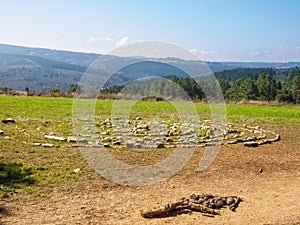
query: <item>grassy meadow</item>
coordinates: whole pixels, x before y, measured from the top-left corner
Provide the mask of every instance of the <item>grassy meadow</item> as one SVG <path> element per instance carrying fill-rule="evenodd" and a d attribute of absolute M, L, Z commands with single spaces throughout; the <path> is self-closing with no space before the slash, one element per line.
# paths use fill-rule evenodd
<path fill-rule="evenodd" d="M 29 194 L 35 196 L 46 196 L 52 191 L 53 187 L 58 187 L 72 185 L 79 181 L 86 181 L 99 177 L 85 162 L 82 157 L 79 149 L 66 142 L 58 142 L 45 140 L 44 135 L 51 133 L 65 137 L 73 135 L 72 118 L 72 111 L 73 99 L 69 98 L 35 97 L 24 97 L 0 96 L 0 119 L 12 118 L 16 120 L 15 124 L 10 123 L 6 124 L 0 123 L 0 130 L 4 130 L 4 135 L 0 136 L 0 197 L 3 198 L 11 196 Z M 229 104 L 226 107 L 228 121 L 251 125 L 260 125 L 267 128 L 273 129 L 280 133 L 282 128 L 284 130 L 293 129 L 300 124 L 300 107 L 292 105 L 271 106 L 265 105 Z M 158 102 L 138 101 L 130 111 L 130 117 L 159 117 L 168 120 L 177 116 L 174 106 L 167 102 Z M 96 121 L 101 121 L 110 117 L 113 101 L 99 100 L 96 105 Z M 210 109 L 208 104 L 204 103 L 194 103 L 201 119 L 210 119 Z M 152 150 L 141 155 L 136 150 L 130 160 L 138 161 L 147 154 L 151 154 Z M 50 148 L 45 148 L 41 146 L 32 146 L 33 142 L 50 143 L 54 143 L 56 147 Z M 126 151 L 126 156 L 130 150 L 118 150 L 115 154 L 121 158 L 124 157 L 124 151 Z M 169 154 L 167 150 L 162 149 L 153 151 L 160 155 Z M 177 103 L 182 110 L 189 108 L 182 103 Z M 73 172 L 75 168 L 80 168 L 81 172 L 77 173 Z M 124 102 L 125 105 L 131 102 Z"/>

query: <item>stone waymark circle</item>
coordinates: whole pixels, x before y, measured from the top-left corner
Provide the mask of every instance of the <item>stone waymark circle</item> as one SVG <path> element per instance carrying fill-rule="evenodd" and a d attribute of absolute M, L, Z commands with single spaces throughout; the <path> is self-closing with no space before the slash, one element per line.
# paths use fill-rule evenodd
<path fill-rule="evenodd" d="M 226 114 L 224 100 L 221 90 L 213 74 L 207 65 L 190 52 L 182 48 L 172 44 L 161 42 L 149 41 L 151 42 L 139 42 L 121 47 L 114 50 L 108 54 L 100 57 L 89 67 L 82 77 L 79 83 L 81 87 L 80 92 L 76 92 L 73 103 L 73 125 L 74 131 L 77 137 L 85 137 L 85 143 L 80 148 L 82 155 L 91 167 L 105 178 L 120 184 L 134 186 L 153 184 L 169 178 L 181 169 L 188 161 L 194 152 L 197 142 L 197 125 L 199 118 L 196 108 L 188 94 L 180 87 L 176 84 L 163 77 L 163 74 L 159 76 L 144 73 L 137 77 L 126 77 L 129 81 L 120 93 L 114 103 L 111 111 L 112 125 L 112 130 L 128 143 L 131 138 L 136 136 L 128 124 L 130 110 L 137 100 L 131 102 L 124 106 L 125 95 L 126 96 L 135 94 L 126 89 L 131 85 L 142 84 L 144 80 L 148 80 L 154 77 L 164 79 L 179 90 L 174 96 L 160 96 L 163 94 L 154 92 L 148 86 L 142 85 L 144 95 L 138 97 L 159 96 L 168 99 L 180 99 L 190 104 L 185 104 L 184 109 L 171 101 L 170 102 L 176 110 L 180 119 L 179 123 L 183 132 L 178 133 L 178 145 L 173 146 L 174 149 L 170 156 L 155 164 L 147 166 L 135 166 L 127 164 L 114 158 L 107 150 L 108 145 L 99 145 L 99 131 L 95 124 L 95 107 L 99 91 L 106 86 L 113 75 L 120 73 L 121 70 L 126 67 L 140 65 L 145 62 L 166 64 L 183 72 L 193 79 L 197 79 L 201 81 L 202 77 L 216 84 L 214 89 L 209 89 L 198 82 L 205 95 L 210 107 L 211 117 L 211 124 L 216 128 L 213 135 L 221 137 L 221 128 L 226 121 Z M 215 138 L 215 145 L 208 145 L 203 157 L 200 162 L 199 170 L 205 170 L 214 160 L 220 148 L 222 138 Z M 160 134 L 147 137 L 149 142 L 154 144 L 155 147 L 159 148 L 163 147 L 164 135 Z M 190 139 L 195 139 L 189 143 L 189 147 L 184 146 L 186 135 L 187 133 Z M 136 131 L 146 129 L 148 129 L 149 124 L 140 124 Z M 187 62 L 192 60 L 195 62 L 196 67 L 192 69 L 187 66 Z M 150 123 L 153 131 L 155 123 L 159 118 L 154 118 Z M 126 147 L 134 149 L 143 147 L 143 145 L 137 145 L 133 146 L 129 145 Z M 119 130 L 113 130 L 116 126 Z"/>

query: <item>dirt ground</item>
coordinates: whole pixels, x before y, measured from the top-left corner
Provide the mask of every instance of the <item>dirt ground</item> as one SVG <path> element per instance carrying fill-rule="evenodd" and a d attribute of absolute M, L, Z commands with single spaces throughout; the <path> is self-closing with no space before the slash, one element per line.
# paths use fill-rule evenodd
<path fill-rule="evenodd" d="M 99 175 L 97 179 L 79 183 L 71 187 L 54 189 L 49 197 L 34 197 L 28 196 L 9 198 L 4 203 L 6 210 L 2 210 L 0 220 L 2 224 L 107 224 L 240 224 L 293 225 L 300 224 L 300 144 L 298 130 L 291 132 L 286 132 L 282 136 L 282 141 L 256 148 L 247 148 L 241 145 L 231 146 L 223 146 L 217 158 L 211 166 L 204 172 L 198 172 L 186 168 L 166 181 L 151 186 L 137 187 L 127 187 L 118 185 L 104 179 Z M 163 218 L 145 219 L 140 215 L 141 210 L 147 210 L 162 206 L 186 196 L 193 194 L 209 193 L 223 196 L 232 195 L 238 195 L 244 199 L 237 209 L 235 213 L 225 208 L 221 210 L 221 215 L 213 218 L 206 217 L 199 213 L 172 215 Z M 197 165 L 201 156 L 201 151 L 197 151 L 188 165 Z"/>

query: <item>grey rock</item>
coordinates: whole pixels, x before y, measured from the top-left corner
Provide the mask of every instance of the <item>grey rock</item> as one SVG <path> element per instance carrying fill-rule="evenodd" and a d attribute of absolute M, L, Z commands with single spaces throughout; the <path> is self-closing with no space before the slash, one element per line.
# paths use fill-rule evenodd
<path fill-rule="evenodd" d="M 220 208 L 224 207 L 224 204 L 222 200 L 221 199 L 219 200 L 215 203 L 216 208 Z"/>
<path fill-rule="evenodd" d="M 111 142 L 111 137 L 105 137 L 105 139 L 104 137 L 102 141 L 105 142 Z"/>
<path fill-rule="evenodd" d="M 166 140 L 167 142 L 172 143 L 173 141 L 173 139 L 171 138 L 167 138 Z"/>
<path fill-rule="evenodd" d="M 56 145 L 48 143 L 45 143 L 41 145 L 46 148 L 54 147 Z"/>
<path fill-rule="evenodd" d="M 204 199 L 200 197 L 197 202 L 200 204 L 203 204 L 205 200 Z"/>
<path fill-rule="evenodd" d="M 249 147 L 257 147 L 259 145 L 258 142 L 254 141 L 248 141 L 244 143 L 244 146 Z"/>
<path fill-rule="evenodd" d="M 85 144 L 89 143 L 88 142 L 88 141 L 89 140 L 82 138 L 78 140 L 78 143 Z"/>
<path fill-rule="evenodd" d="M 234 203 L 235 202 L 234 198 L 230 197 L 227 197 L 226 201 L 226 205 L 230 205 Z"/>
<path fill-rule="evenodd" d="M 217 195 L 214 197 L 215 202 L 220 201 L 218 200 L 222 200 L 222 197 Z"/>
<path fill-rule="evenodd" d="M 162 143 L 158 143 L 157 146 L 157 148 L 165 148 L 165 145 Z"/>
<path fill-rule="evenodd" d="M 67 142 L 77 142 L 78 140 L 79 139 L 73 136 L 69 136 L 68 138 L 67 136 Z"/>
<path fill-rule="evenodd" d="M 33 146 L 41 146 L 43 144 L 36 142 L 32 143 Z"/>
<path fill-rule="evenodd" d="M 126 146 L 129 148 L 133 148 L 135 143 L 136 142 L 132 142 L 130 141 L 126 143 Z"/>
<path fill-rule="evenodd" d="M 47 139 L 58 141 L 65 141 L 66 139 L 67 138 L 61 137 L 60 137 L 52 135 L 45 135 L 43 136 Z"/>
<path fill-rule="evenodd" d="M 16 123 L 16 121 L 15 120 L 11 118 L 8 118 L 1 121 L 1 122 L 5 124 L 10 123 Z"/>
<path fill-rule="evenodd" d="M 140 143 L 135 143 L 133 147 L 134 148 L 142 148 L 142 144 Z"/>

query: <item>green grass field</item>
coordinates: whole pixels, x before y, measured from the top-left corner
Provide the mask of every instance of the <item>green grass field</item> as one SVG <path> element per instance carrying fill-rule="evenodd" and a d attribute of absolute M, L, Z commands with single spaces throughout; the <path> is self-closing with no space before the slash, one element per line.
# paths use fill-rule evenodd
<path fill-rule="evenodd" d="M 78 148 L 72 147 L 69 143 L 65 142 L 58 143 L 53 141 L 46 141 L 48 142 L 55 143 L 56 147 L 52 148 L 46 148 L 39 146 L 32 146 L 33 142 L 45 143 L 44 135 L 52 132 L 59 136 L 68 136 L 73 135 L 72 118 L 72 109 L 73 99 L 67 98 L 33 97 L 22 97 L 0 96 L 0 119 L 13 118 L 16 120 L 16 124 L 6 124 L 0 123 L 0 130 L 4 130 L 4 135 L 0 137 L 0 197 L 8 197 L 13 195 L 30 194 L 35 196 L 46 195 L 51 191 L 53 187 L 72 185 L 79 180 L 88 180 L 98 176 L 85 162 Z M 265 106 L 228 104 L 226 107 L 228 121 L 244 123 L 251 125 L 262 125 L 267 128 L 275 128 L 280 134 L 280 129 L 288 129 L 300 124 L 300 107 L 288 105 L 286 106 Z M 141 101 L 134 105 L 130 113 L 131 117 L 141 116 L 142 117 L 159 117 L 167 120 L 174 118 L 177 114 L 174 107 L 169 102 L 153 102 Z M 97 101 L 96 110 L 96 119 L 103 120 L 110 117 L 113 101 Z M 210 109 L 208 104 L 202 103 L 196 103 L 197 110 L 201 119 L 209 119 L 210 115 Z M 84 175 L 81 173 L 73 173 L 75 168 L 80 168 L 85 171 Z M 183 103 L 177 103 L 184 112 L 188 107 Z M 140 160 L 139 154 L 135 152 L 131 160 Z M 160 150 L 157 154 L 164 154 L 164 150 Z M 122 154 L 121 150 L 115 154 Z M 124 101 L 125 105 L 131 103 Z"/>

